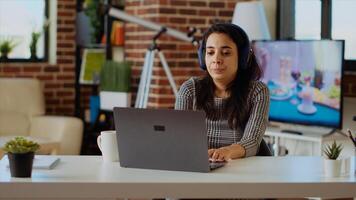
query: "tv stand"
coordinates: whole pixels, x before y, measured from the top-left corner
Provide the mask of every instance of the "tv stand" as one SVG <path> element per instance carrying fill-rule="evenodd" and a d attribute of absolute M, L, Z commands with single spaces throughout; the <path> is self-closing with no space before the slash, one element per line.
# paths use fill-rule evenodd
<path fill-rule="evenodd" d="M 321 156 L 322 154 L 322 146 L 323 136 L 328 135 L 329 131 L 313 132 L 311 132 L 307 130 L 301 130 L 295 129 L 297 130 L 290 129 L 287 127 L 284 129 L 272 127 L 268 127 L 265 134 L 267 136 L 271 136 L 273 139 L 273 152 L 275 156 L 278 156 L 280 152 L 279 151 L 280 140 L 283 139 L 289 139 L 299 141 L 304 141 L 311 142 L 314 154 L 313 155 L 317 156 Z"/>
<path fill-rule="evenodd" d="M 326 136 L 331 135 L 335 133 L 339 133 L 339 134 L 344 136 L 347 137 L 349 136 L 344 132 L 339 129 L 332 129 L 330 132 L 325 135 Z"/>
<path fill-rule="evenodd" d="M 322 155 L 322 147 L 323 143 L 327 142 L 331 142 L 333 140 L 344 140 L 348 141 L 347 135 L 342 131 L 338 129 L 322 129 L 322 131 L 314 131 L 306 129 L 307 130 L 299 129 L 293 130 L 286 126 L 286 129 L 274 127 L 269 126 L 265 133 L 266 136 L 270 136 L 273 142 L 273 147 L 272 151 L 275 156 L 280 155 L 280 148 L 279 148 L 281 144 L 286 145 L 285 140 L 286 139 L 290 141 L 296 141 L 294 147 L 289 146 L 293 149 L 297 147 L 299 142 L 307 142 L 312 145 L 310 147 L 308 150 L 311 153 L 307 155 L 320 156 Z M 293 150 L 289 152 L 296 152 Z M 307 154 L 303 154 L 301 155 L 305 155 Z M 292 149 L 287 149 L 290 150 Z"/>
<path fill-rule="evenodd" d="M 299 135 L 303 135 L 303 133 L 299 131 L 286 129 L 281 130 L 282 133 L 285 133 Z"/>

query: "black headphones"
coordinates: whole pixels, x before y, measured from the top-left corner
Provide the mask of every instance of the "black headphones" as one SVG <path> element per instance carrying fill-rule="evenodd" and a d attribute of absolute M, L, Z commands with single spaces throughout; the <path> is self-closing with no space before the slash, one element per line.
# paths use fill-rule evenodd
<path fill-rule="evenodd" d="M 207 35 L 216 32 L 220 32 L 218 31 L 214 31 L 220 29 L 229 30 L 227 31 L 233 34 L 226 33 L 232 38 L 232 39 L 235 43 L 237 47 L 239 55 L 238 58 L 238 64 L 240 68 L 245 69 L 247 68 L 249 58 L 250 50 L 250 44 L 248 36 L 244 30 L 240 27 L 238 25 L 227 23 L 218 23 L 220 24 L 215 24 L 203 34 L 203 38 L 198 50 L 198 54 L 199 64 L 201 69 L 206 70 L 205 58 L 205 54 Z"/>

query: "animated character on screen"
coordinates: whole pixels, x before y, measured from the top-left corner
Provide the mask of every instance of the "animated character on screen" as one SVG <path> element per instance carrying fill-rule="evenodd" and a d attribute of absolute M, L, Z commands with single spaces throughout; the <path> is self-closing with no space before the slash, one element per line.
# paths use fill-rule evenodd
<path fill-rule="evenodd" d="M 306 73 L 304 76 L 304 85 L 302 90 L 299 94 L 299 95 L 302 100 L 301 104 L 297 106 L 298 111 L 304 114 L 312 114 L 316 113 L 317 109 L 314 105 L 314 89 L 311 85 L 311 81 L 312 79 L 311 75 Z"/>

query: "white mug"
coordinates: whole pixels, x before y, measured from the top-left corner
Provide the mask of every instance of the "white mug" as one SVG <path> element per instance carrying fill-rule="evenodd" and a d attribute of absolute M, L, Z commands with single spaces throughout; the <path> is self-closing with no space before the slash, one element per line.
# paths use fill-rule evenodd
<path fill-rule="evenodd" d="M 116 131 L 112 130 L 111 130 L 107 131 L 101 131 L 101 133 L 97 138 L 97 144 L 99 148 L 102 153 L 102 155 L 104 162 L 114 162 L 119 160 L 118 151 L 118 149 Z"/>

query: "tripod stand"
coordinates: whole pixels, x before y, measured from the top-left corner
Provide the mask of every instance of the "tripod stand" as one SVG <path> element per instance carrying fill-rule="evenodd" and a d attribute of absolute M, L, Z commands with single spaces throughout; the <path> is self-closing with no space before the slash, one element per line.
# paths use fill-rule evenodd
<path fill-rule="evenodd" d="M 154 36 L 152 44 L 148 49 L 145 55 L 145 58 L 143 68 L 141 74 L 139 86 L 135 103 L 135 107 L 138 108 L 146 108 L 147 106 L 148 99 L 150 87 L 152 76 L 154 62 L 155 54 L 158 53 L 160 61 L 162 64 L 167 77 L 171 87 L 173 90 L 175 97 L 177 96 L 177 88 L 164 55 L 156 43 L 157 38 L 163 33 L 167 31 L 168 30 L 164 27 Z"/>

